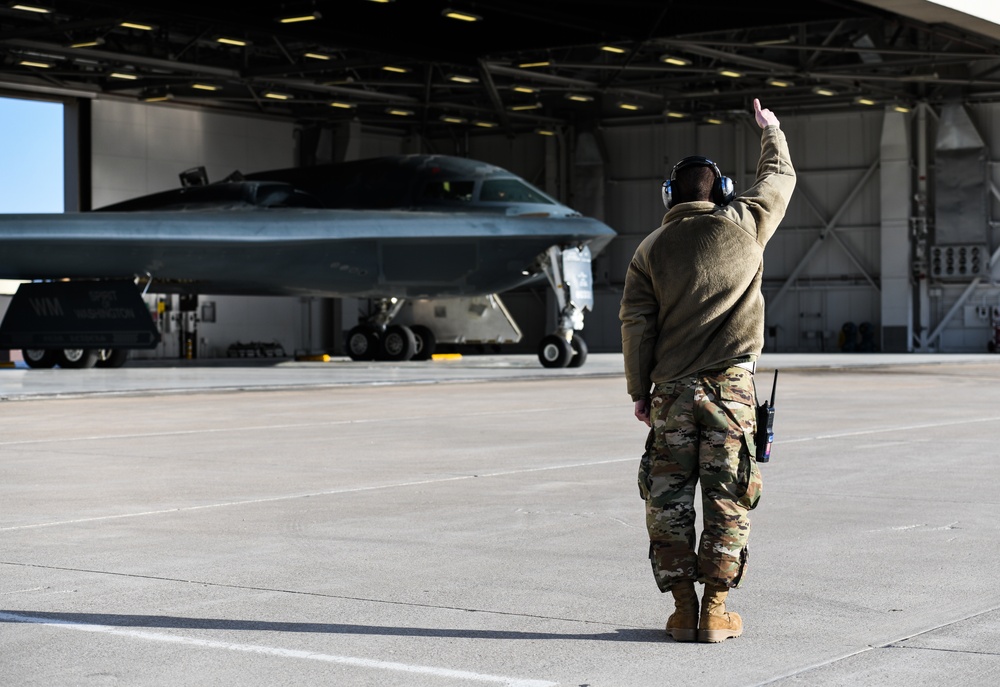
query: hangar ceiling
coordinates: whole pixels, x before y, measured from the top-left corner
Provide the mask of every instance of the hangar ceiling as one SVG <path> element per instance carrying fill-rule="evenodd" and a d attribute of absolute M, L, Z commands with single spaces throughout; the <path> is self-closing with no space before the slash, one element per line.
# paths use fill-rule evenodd
<path fill-rule="evenodd" d="M 314 2 L 224 3 L 217 2 L 28 0 L 0 6 L 0 89 L 83 96 L 113 94 L 140 99 L 165 99 L 201 107 L 256 112 L 306 123 L 359 121 L 364 128 L 429 137 L 503 132 L 513 135 L 568 126 L 603 126 L 674 119 L 715 123 L 747 111 L 754 96 L 781 113 L 962 100 L 970 102 L 1000 99 L 1000 32 L 978 31 L 976 22 L 925 23 L 919 12 L 897 13 L 878 6 L 929 5 L 922 0 L 777 2 L 649 0 L 318 0 Z M 467 14 L 478 22 L 447 17 L 447 9 Z M 282 23 L 282 19 L 309 17 L 316 18 Z"/>

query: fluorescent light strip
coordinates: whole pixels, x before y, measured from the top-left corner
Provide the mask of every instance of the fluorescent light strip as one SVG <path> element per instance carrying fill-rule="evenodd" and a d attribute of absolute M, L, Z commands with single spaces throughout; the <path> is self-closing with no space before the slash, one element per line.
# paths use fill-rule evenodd
<path fill-rule="evenodd" d="M 47 14 L 52 13 L 52 9 L 44 7 L 24 4 L 15 4 L 11 6 L 12 9 L 36 13 L 43 14 Z"/>

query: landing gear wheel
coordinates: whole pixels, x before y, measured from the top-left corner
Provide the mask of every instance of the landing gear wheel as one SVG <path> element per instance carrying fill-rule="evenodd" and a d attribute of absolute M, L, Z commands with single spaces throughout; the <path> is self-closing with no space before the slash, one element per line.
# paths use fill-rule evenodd
<path fill-rule="evenodd" d="M 56 350 L 36 349 L 22 349 L 22 358 L 29 368 L 36 369 L 51 369 L 58 363 L 58 353 Z"/>
<path fill-rule="evenodd" d="M 94 367 L 101 368 L 119 368 L 124 365 L 128 357 L 128 349 L 100 349 L 97 362 Z"/>
<path fill-rule="evenodd" d="M 97 362 L 99 353 L 98 349 L 63 349 L 57 353 L 57 363 L 61 368 L 68 369 L 84 369 L 93 368 Z"/>
<path fill-rule="evenodd" d="M 578 335 L 574 335 L 571 344 L 573 355 L 566 367 L 576 368 L 581 367 L 586 361 L 588 354 L 588 348 L 584 339 Z"/>
<path fill-rule="evenodd" d="M 346 343 L 347 353 L 352 360 L 359 361 L 363 361 L 374 360 L 379 349 L 379 338 L 378 333 L 373 327 L 366 325 L 360 325 L 351 329 L 348 334 Z"/>
<path fill-rule="evenodd" d="M 409 327 L 401 325 L 390 325 L 385 330 L 380 343 L 380 359 L 390 361 L 406 361 L 413 358 L 417 348 L 415 336 L 413 332 Z"/>
<path fill-rule="evenodd" d="M 563 337 L 558 335 L 548 335 L 541 340 L 538 351 L 538 356 L 541 363 L 544 367 L 551 368 L 561 368 L 566 367 L 573 355 L 573 350 L 570 343 Z"/>
<path fill-rule="evenodd" d="M 422 325 L 413 325 L 410 328 L 416 340 L 416 351 L 412 359 L 415 360 L 428 360 L 432 358 L 436 347 L 436 338 L 433 332 L 429 327 Z"/>

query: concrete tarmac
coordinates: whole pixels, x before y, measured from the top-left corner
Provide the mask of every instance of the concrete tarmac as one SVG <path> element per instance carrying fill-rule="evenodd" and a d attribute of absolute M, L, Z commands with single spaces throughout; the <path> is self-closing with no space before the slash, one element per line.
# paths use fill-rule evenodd
<path fill-rule="evenodd" d="M 1000 682 L 1000 593 L 993 581 L 1000 538 L 1000 357 L 987 355 L 765 354 L 758 373 L 762 393 L 770 391 L 772 369 L 780 369 L 773 460 L 761 466 L 765 493 L 752 516 L 751 555 L 744 585 L 730 594 L 730 607 L 745 617 L 745 635 L 719 644 L 675 643 L 662 630 L 672 605 L 653 583 L 636 470 L 646 434 L 625 392 L 620 354 L 593 354 L 580 369 L 545 370 L 533 356 L 480 356 L 429 363 L 133 362 L 119 370 L 0 370 L 0 684 L 21 686 L 314 685 L 447 687 L 467 685 L 644 687 L 648 685 L 986 686 Z"/>

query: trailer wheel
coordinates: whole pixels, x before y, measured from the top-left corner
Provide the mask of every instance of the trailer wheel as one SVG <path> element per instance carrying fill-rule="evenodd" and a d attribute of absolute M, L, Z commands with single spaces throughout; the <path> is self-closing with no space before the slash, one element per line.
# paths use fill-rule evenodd
<path fill-rule="evenodd" d="M 22 349 L 22 358 L 29 368 L 38 369 L 50 369 L 54 367 L 58 360 L 58 352 L 54 350 L 38 349 Z"/>
<path fill-rule="evenodd" d="M 101 368 L 119 368 L 124 365 L 128 357 L 128 349 L 100 349 L 98 353 L 98 359 L 94 367 Z"/>
<path fill-rule="evenodd" d="M 68 369 L 85 369 L 94 367 L 98 359 L 99 353 L 97 349 L 63 349 L 57 353 L 57 363 L 61 368 Z"/>

